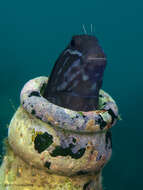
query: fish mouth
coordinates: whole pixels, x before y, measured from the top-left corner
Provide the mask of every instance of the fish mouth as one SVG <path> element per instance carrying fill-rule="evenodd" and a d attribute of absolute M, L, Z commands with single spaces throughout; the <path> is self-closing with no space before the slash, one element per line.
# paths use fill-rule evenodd
<path fill-rule="evenodd" d="M 82 58 L 83 63 L 87 66 L 85 67 L 89 66 L 87 67 L 100 66 L 104 66 L 105 67 L 107 62 L 107 58 L 103 56 L 90 55 L 83 57 L 83 60 Z"/>
<path fill-rule="evenodd" d="M 104 61 L 108 60 L 104 57 L 89 57 L 87 60 L 87 62 L 93 62 L 98 60 L 101 61 L 99 60 Z"/>

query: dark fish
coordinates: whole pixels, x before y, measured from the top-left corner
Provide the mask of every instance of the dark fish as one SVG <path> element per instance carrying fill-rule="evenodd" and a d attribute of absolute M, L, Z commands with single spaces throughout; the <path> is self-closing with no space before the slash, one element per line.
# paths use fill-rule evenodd
<path fill-rule="evenodd" d="M 50 76 L 44 92 L 43 96 L 51 102 L 55 104 L 72 110 L 81 111 L 87 111 L 94 110 L 98 108 L 98 103 L 99 91 L 102 85 L 103 74 L 106 64 L 106 57 L 101 47 L 100 46 L 96 37 L 88 35 L 78 35 L 73 37 L 70 43 L 67 48 L 63 51 L 57 60 Z"/>

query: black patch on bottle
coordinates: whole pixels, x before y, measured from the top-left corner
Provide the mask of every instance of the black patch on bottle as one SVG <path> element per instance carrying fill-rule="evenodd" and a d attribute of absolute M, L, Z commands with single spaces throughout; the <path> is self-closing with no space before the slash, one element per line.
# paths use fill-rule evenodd
<path fill-rule="evenodd" d="M 84 183 L 83 190 L 89 190 L 89 186 L 92 181 L 90 179 L 90 181 L 85 184 Z"/>
<path fill-rule="evenodd" d="M 112 110 L 113 109 L 108 109 L 110 110 L 107 110 L 110 115 L 111 115 L 112 119 L 111 125 L 113 123 L 116 118 L 117 120 L 117 117 Z"/>
<path fill-rule="evenodd" d="M 47 161 L 46 161 L 44 165 L 46 167 L 49 169 L 50 169 L 50 167 L 51 163 Z"/>
<path fill-rule="evenodd" d="M 98 116 L 101 117 L 97 120 L 99 121 L 97 121 L 100 126 L 101 131 L 107 124 L 103 119 L 101 115 Z"/>
<path fill-rule="evenodd" d="M 111 149 L 112 147 L 112 134 L 110 130 L 108 130 L 105 135 L 105 144 L 106 142 L 105 149 L 108 150 L 106 149 Z"/>
<path fill-rule="evenodd" d="M 35 96 L 40 97 L 40 93 L 36 91 L 34 91 L 30 93 L 28 97 Z"/>
<path fill-rule="evenodd" d="M 76 143 L 76 138 L 73 137 L 72 139 L 73 143 Z"/>
<path fill-rule="evenodd" d="M 41 117 L 36 115 L 36 118 L 40 120 L 42 120 L 42 118 Z"/>
<path fill-rule="evenodd" d="M 68 155 L 75 159 L 78 159 L 82 157 L 86 149 L 84 148 L 79 149 L 76 153 L 74 153 L 72 152 L 72 148 L 73 148 L 76 146 L 72 144 L 69 144 L 69 147 L 65 148 L 64 148 L 60 146 L 56 146 L 52 153 L 50 154 L 52 157 L 61 156 L 68 156 Z"/>
<path fill-rule="evenodd" d="M 81 170 L 77 172 L 76 175 L 86 175 L 90 172 L 87 171 Z"/>
<path fill-rule="evenodd" d="M 34 146 L 35 150 L 39 151 L 37 152 L 40 153 L 42 152 L 49 147 L 53 142 L 53 136 L 49 134 L 46 132 L 42 134 L 38 134 L 35 138 L 34 142 Z"/>
<path fill-rule="evenodd" d="M 83 118 L 87 118 L 87 116 L 83 115 L 82 116 Z"/>
<path fill-rule="evenodd" d="M 34 115 L 36 114 L 36 111 L 33 109 L 32 108 L 31 114 Z"/>

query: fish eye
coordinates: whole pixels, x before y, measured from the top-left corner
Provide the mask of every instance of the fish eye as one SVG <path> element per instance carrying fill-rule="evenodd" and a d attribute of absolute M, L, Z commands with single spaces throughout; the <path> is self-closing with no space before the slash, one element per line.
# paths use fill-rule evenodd
<path fill-rule="evenodd" d="M 72 47 L 76 46 L 75 45 L 75 41 L 76 40 L 72 39 L 70 44 L 71 44 Z"/>

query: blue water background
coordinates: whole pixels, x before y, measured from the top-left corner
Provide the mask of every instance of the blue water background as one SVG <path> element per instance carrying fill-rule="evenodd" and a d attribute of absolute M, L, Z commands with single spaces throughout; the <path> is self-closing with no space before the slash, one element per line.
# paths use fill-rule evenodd
<path fill-rule="evenodd" d="M 2 152 L 2 139 L 7 136 L 7 126 L 14 112 L 14 106 L 16 109 L 19 105 L 19 97 L 21 89 L 26 81 L 35 77 L 49 74 L 58 56 L 69 42 L 72 35 L 83 33 L 82 26 L 84 22 L 89 35 L 90 33 L 90 24 L 93 24 L 94 33 L 98 38 L 108 58 L 108 65 L 105 72 L 104 78 L 103 89 L 111 94 L 118 104 L 122 120 L 112 129 L 113 139 L 113 152 L 111 160 L 104 169 L 103 174 L 103 183 L 106 190 L 128 190 L 143 189 L 143 165 L 142 161 L 143 157 L 143 1 L 139 0 L 134 1 L 130 0 L 123 0 L 117 1 L 113 0 L 89 1 L 78 0 L 68 1 L 67 0 L 55 1 L 42 0 L 40 1 L 34 0 L 17 1 L 1 0 L 0 3 L 0 155 Z"/>

